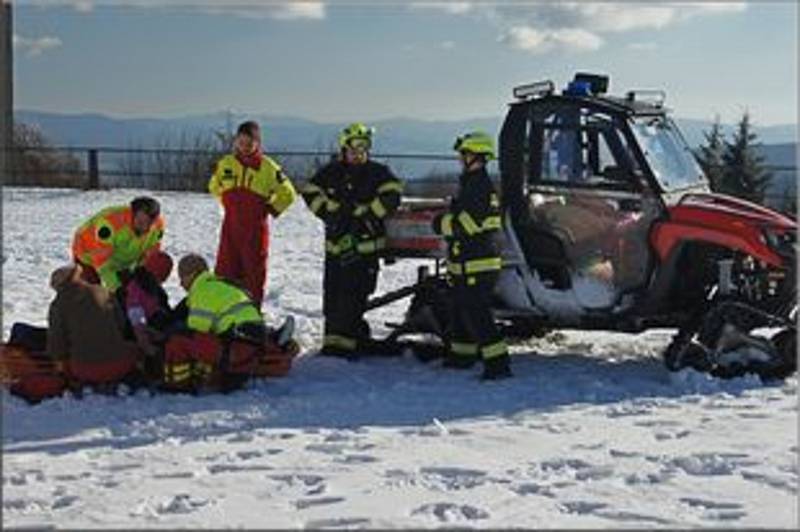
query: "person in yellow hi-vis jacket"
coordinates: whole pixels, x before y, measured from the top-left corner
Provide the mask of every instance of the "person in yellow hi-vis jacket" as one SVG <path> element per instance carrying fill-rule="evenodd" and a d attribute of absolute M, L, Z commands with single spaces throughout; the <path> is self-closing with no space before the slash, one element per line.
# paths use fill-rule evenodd
<path fill-rule="evenodd" d="M 248 121 L 239 125 L 234 142 L 234 151 L 218 161 L 208 186 L 210 192 L 221 200 L 224 210 L 224 216 L 215 268 L 216 275 L 238 282 L 248 291 L 257 308 L 261 307 L 266 282 L 269 239 L 268 216 L 278 217 L 295 201 L 296 193 L 290 180 L 275 161 L 262 153 L 260 127 L 256 122 Z"/>
<path fill-rule="evenodd" d="M 494 238 L 501 228 L 500 202 L 486 169 L 487 162 L 495 157 L 493 139 L 484 132 L 476 131 L 457 138 L 454 148 L 460 154 L 463 171 L 460 177 L 458 193 L 451 203 L 449 210 L 433 220 L 433 230 L 444 237 L 448 245 L 447 269 L 450 288 L 451 312 L 453 325 L 449 342 L 449 353 L 443 365 L 452 368 L 469 368 L 482 359 L 484 367 L 482 379 L 499 379 L 511 376 L 508 348 L 495 323 L 491 311 L 492 295 L 502 264 L 499 248 Z"/>

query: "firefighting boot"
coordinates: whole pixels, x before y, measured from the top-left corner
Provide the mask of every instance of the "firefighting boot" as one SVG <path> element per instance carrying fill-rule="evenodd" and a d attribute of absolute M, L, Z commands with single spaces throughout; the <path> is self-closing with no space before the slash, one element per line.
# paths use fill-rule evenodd
<path fill-rule="evenodd" d="M 485 381 L 490 380 L 498 380 L 508 378 L 512 376 L 512 373 L 510 367 L 510 358 L 507 354 L 497 357 L 490 358 L 484 361 L 484 370 L 481 376 L 481 380 Z"/>

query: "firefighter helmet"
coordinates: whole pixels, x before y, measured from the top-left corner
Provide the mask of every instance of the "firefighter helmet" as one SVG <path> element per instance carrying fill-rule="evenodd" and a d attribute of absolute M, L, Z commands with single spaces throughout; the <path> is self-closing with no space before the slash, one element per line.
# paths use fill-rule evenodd
<path fill-rule="evenodd" d="M 494 150 L 494 141 L 489 135 L 482 131 L 474 131 L 458 137 L 454 145 L 454 150 L 460 152 L 467 152 L 484 156 L 489 160 L 496 158 Z"/>
<path fill-rule="evenodd" d="M 339 144 L 340 148 L 343 148 L 354 145 L 354 141 L 361 141 L 362 145 L 367 149 L 371 147 L 372 140 L 372 136 L 375 132 L 374 128 L 368 127 L 362 123 L 352 123 L 343 129 L 339 136 Z"/>

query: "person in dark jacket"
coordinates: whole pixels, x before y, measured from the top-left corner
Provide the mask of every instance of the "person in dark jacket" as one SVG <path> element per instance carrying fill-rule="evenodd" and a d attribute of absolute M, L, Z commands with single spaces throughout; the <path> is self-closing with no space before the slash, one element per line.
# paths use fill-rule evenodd
<path fill-rule="evenodd" d="M 135 371 L 139 355 L 135 343 L 126 341 L 123 336 L 124 315 L 112 292 L 100 285 L 89 283 L 81 279 L 82 267 L 76 264 L 56 269 L 51 276 L 51 286 L 57 293 L 49 308 L 47 339 L 47 354 L 59 363 L 70 380 L 80 384 L 97 385 L 118 382 Z"/>
<path fill-rule="evenodd" d="M 454 148 L 460 155 L 463 168 L 456 197 L 452 200 L 448 211 L 433 220 L 433 230 L 444 237 L 448 245 L 448 261 L 447 268 L 451 299 L 452 331 L 444 366 L 452 368 L 470 368 L 482 358 L 484 366 L 482 379 L 487 380 L 511 377 L 508 349 L 494 321 L 491 311 L 493 292 L 502 264 L 496 237 L 501 227 L 499 199 L 486 169 L 487 162 L 495 157 L 492 138 L 485 133 L 476 131 L 457 138 Z"/>
<path fill-rule="evenodd" d="M 323 312 L 325 319 L 323 346 L 319 354 L 354 358 L 359 351 L 368 350 L 372 346 L 369 326 L 363 317 L 369 296 L 375 291 L 379 269 L 379 253 L 386 245 L 384 220 L 399 207 L 403 186 L 387 166 L 368 159 L 372 144 L 373 129 L 357 122 L 346 127 L 339 136 L 339 157 L 320 169 L 301 192 L 309 208 L 325 225 L 325 265 L 323 289 Z"/>

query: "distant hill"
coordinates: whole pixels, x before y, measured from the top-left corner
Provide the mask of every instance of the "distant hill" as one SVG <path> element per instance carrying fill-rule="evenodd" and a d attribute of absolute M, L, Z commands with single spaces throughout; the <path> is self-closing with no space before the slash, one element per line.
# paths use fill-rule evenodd
<path fill-rule="evenodd" d="M 326 151 L 331 150 L 344 123 L 321 123 L 297 117 L 262 115 L 230 115 L 224 112 L 173 118 L 151 118 L 121 119 L 98 114 L 80 114 L 74 115 L 21 110 L 15 113 L 15 119 L 20 122 L 38 125 L 49 139 L 57 146 L 114 147 L 155 147 L 170 139 L 175 147 L 175 140 L 182 135 L 210 134 L 214 131 L 225 131 L 246 118 L 258 120 L 262 124 L 267 151 Z M 419 154 L 449 154 L 455 137 L 465 131 L 478 128 L 497 134 L 502 124 L 502 117 L 485 117 L 453 121 L 431 121 L 403 118 L 388 119 L 370 123 L 377 128 L 375 151 L 382 153 Z M 769 164 L 787 166 L 796 165 L 797 125 L 754 127 Z M 712 122 L 677 118 L 678 123 L 691 146 L 697 146 L 703 142 L 703 132 L 710 129 Z M 415 161 L 403 162 L 402 170 L 409 177 L 427 174 L 432 164 Z M 796 187 L 796 172 L 776 172 L 775 191 L 781 192 L 790 186 Z M 729 136 L 735 125 L 723 125 L 724 130 Z"/>
<path fill-rule="evenodd" d="M 57 145 L 126 147 L 131 146 L 147 147 L 156 145 L 160 139 L 171 138 L 183 132 L 207 132 L 221 130 L 244 119 L 244 115 L 228 115 L 223 112 L 174 118 L 150 118 L 120 119 L 98 114 L 63 114 L 21 110 L 15 113 L 15 119 L 23 123 L 38 124 L 49 138 Z M 455 136 L 468 129 L 481 128 L 497 134 L 502 123 L 502 117 L 483 117 L 453 121 L 432 121 L 398 118 L 373 122 L 379 133 L 376 139 L 377 148 L 383 151 L 433 153 L 447 153 Z M 329 146 L 344 123 L 321 123 L 291 116 L 246 115 L 261 122 L 265 131 L 265 143 L 275 149 L 318 149 Z M 797 126 L 792 124 L 754 128 L 763 144 L 797 143 Z M 690 144 L 695 147 L 703 142 L 703 132 L 710 129 L 712 122 L 677 118 L 678 122 Z M 727 135 L 733 133 L 734 125 L 722 124 Z"/>

